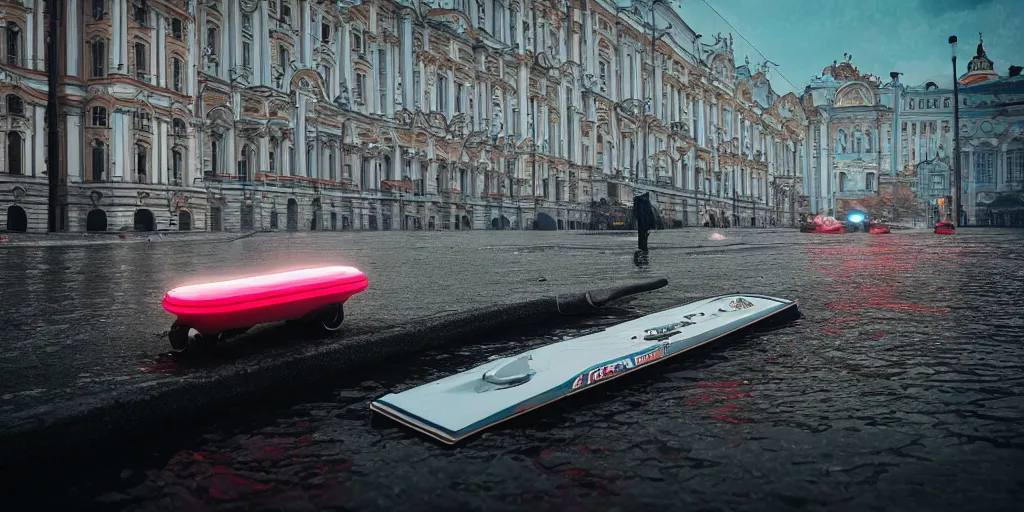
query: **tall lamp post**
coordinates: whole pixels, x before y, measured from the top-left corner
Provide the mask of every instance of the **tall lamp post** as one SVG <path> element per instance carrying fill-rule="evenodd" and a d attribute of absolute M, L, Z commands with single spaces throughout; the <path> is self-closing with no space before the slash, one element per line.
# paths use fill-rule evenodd
<path fill-rule="evenodd" d="M 959 111 L 959 88 L 957 70 L 957 36 L 951 35 L 948 40 L 951 47 L 953 72 L 954 110 L 954 117 L 953 138 L 954 146 L 953 150 L 954 168 L 953 200 L 954 224 L 957 228 L 961 226 L 961 192 L 962 176 L 960 146 Z"/>
<path fill-rule="evenodd" d="M 47 0 L 46 6 L 47 16 L 48 53 L 47 70 L 48 80 L 47 103 L 47 126 L 48 130 L 47 163 L 48 193 L 48 232 L 55 232 L 63 229 L 63 225 L 60 204 L 60 190 L 61 164 L 59 91 L 60 81 L 60 71 L 58 67 L 61 32 L 59 28 L 60 12 L 63 3 L 57 0 Z"/>

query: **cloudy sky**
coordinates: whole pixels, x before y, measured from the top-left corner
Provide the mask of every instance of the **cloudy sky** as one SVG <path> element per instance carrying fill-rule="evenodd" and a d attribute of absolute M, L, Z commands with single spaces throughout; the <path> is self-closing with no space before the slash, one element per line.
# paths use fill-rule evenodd
<path fill-rule="evenodd" d="M 863 73 L 870 73 L 888 81 L 889 71 L 899 71 L 903 82 L 914 86 L 931 80 L 944 87 L 952 84 L 951 52 L 947 40 L 951 34 L 959 38 L 958 73 L 965 73 L 967 63 L 976 51 L 979 31 L 983 33 L 986 52 L 999 74 L 1005 76 L 1010 65 L 1024 65 L 1024 0 L 680 0 L 672 0 L 689 25 L 709 43 L 717 31 L 734 33 L 734 54 L 739 65 L 748 54 L 752 65 L 762 60 L 758 50 L 780 66 L 769 75 L 774 89 L 781 94 L 794 90 L 799 94 L 809 80 L 834 60 L 842 60 L 844 51 L 853 55 L 852 63 Z M 754 46 L 740 37 L 711 9 L 710 5 Z"/>

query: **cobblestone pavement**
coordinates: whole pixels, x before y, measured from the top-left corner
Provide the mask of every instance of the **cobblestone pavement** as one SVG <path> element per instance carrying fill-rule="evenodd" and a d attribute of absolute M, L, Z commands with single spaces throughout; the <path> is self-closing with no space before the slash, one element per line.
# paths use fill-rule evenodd
<path fill-rule="evenodd" d="M 724 230 L 725 240 L 710 240 L 711 230 L 655 231 L 649 269 L 631 266 L 632 237 L 610 234 L 464 232 L 263 235 L 229 244 L 144 246 L 146 251 L 119 248 L 23 249 L 25 257 L 4 262 L 20 299 L 0 298 L 16 320 L 2 334 L 4 375 L 30 375 L 24 386 L 2 380 L 5 407 L 42 401 L 75 387 L 101 391 L 113 384 L 169 377 L 136 370 L 158 365 L 170 319 L 158 306 L 160 295 L 187 274 L 218 277 L 313 262 L 353 263 L 369 273 L 372 288 L 351 302 L 352 333 L 486 303 L 652 276 L 668 276 L 670 286 L 638 298 L 596 321 L 520 337 L 500 333 L 460 349 L 435 350 L 414 360 L 340 377 L 335 389 L 297 398 L 298 405 L 276 406 L 208 426 L 198 435 L 160 447 L 141 463 L 113 453 L 85 474 L 44 480 L 56 504 L 73 496 L 84 504 L 143 510 L 215 509 L 275 509 L 287 502 L 300 509 L 399 510 L 602 510 L 659 507 L 862 510 L 899 509 L 1013 510 L 1021 501 L 1021 413 L 1024 310 L 1015 298 L 1024 283 L 1023 232 L 964 229 L 952 238 L 912 229 L 884 236 L 803 234 L 792 231 Z M 387 393 L 430 381 L 476 363 L 697 298 L 742 290 L 800 300 L 804 317 L 783 329 L 752 336 L 643 374 L 625 384 L 528 416 L 451 451 L 433 445 L 390 423 L 368 422 L 367 402 Z M 135 368 L 116 375 L 111 368 Z"/>

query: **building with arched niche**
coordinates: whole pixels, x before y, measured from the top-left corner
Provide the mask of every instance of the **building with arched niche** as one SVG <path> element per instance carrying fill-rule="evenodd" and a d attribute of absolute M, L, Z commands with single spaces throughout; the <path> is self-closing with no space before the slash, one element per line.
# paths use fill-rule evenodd
<path fill-rule="evenodd" d="M 69 0 L 64 3 L 58 59 L 62 80 L 60 127 L 63 158 L 58 171 L 67 190 L 64 225 L 71 231 L 138 229 L 246 230 L 253 229 L 560 229 L 615 227 L 614 212 L 626 209 L 634 194 L 649 192 L 665 225 L 767 225 L 792 223 L 797 216 L 807 119 L 796 95 L 776 95 L 768 80 L 768 66 L 735 65 L 731 36 L 699 37 L 670 5 L 660 2 L 475 0 L 314 2 L 306 0 Z M 46 225 L 46 76 L 43 1 L 0 3 L 0 148 L 0 229 L 43 231 Z"/>
<path fill-rule="evenodd" d="M 860 209 L 875 217 L 907 223 L 918 222 L 929 225 L 952 214 L 954 98 L 953 89 L 943 89 L 933 82 L 911 87 L 894 80 L 884 84 L 878 78 L 861 74 L 848 57 L 842 62 L 835 62 L 812 80 L 803 97 L 809 113 L 814 146 L 806 181 L 812 212 L 834 212 L 841 217 L 850 209 Z M 969 225 L 1024 225 L 1024 77 L 1019 76 L 1021 68 L 1013 65 L 1005 77 L 995 71 L 980 39 L 976 49 L 959 80 L 963 223 Z"/>

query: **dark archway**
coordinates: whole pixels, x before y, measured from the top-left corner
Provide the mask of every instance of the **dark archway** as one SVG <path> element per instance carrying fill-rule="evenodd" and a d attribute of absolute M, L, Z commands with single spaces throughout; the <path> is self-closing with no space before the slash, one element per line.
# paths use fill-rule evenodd
<path fill-rule="evenodd" d="M 287 212 L 286 217 L 287 229 L 291 231 L 298 231 L 298 202 L 294 199 L 289 199 L 287 205 Z"/>
<path fill-rule="evenodd" d="M 11 205 L 7 211 L 7 215 L 6 230 L 14 232 L 26 232 L 28 226 L 27 215 L 24 209 L 20 206 L 16 205 Z"/>
<path fill-rule="evenodd" d="M 534 222 L 536 230 L 557 230 L 557 224 L 555 219 L 548 214 L 543 212 L 539 212 Z"/>
<path fill-rule="evenodd" d="M 494 229 L 503 230 L 510 229 L 511 221 L 507 217 L 503 216 L 499 216 L 492 219 L 491 223 L 491 227 Z"/>
<path fill-rule="evenodd" d="M 190 231 L 191 229 L 192 220 L 191 213 L 186 210 L 179 210 L 178 215 L 178 227 L 179 231 Z"/>
<path fill-rule="evenodd" d="M 93 209 L 88 212 L 86 222 L 86 231 L 91 232 L 102 232 L 107 230 L 108 226 L 108 220 L 105 211 L 97 208 L 98 209 Z"/>
<path fill-rule="evenodd" d="M 134 215 L 134 229 L 137 231 L 155 231 L 155 219 L 152 211 L 145 209 L 138 209 Z"/>
<path fill-rule="evenodd" d="M 330 212 L 330 216 L 331 230 L 335 232 L 338 228 L 337 221 L 337 216 L 336 212 Z"/>
<path fill-rule="evenodd" d="M 469 217 L 464 215 L 461 218 L 461 222 L 464 229 L 471 229 L 473 228 L 472 223 Z"/>

